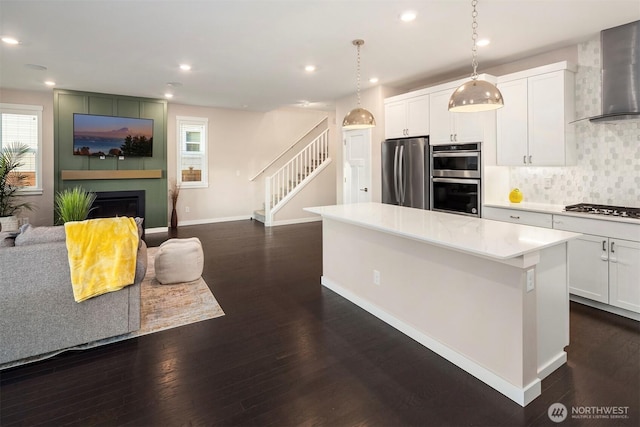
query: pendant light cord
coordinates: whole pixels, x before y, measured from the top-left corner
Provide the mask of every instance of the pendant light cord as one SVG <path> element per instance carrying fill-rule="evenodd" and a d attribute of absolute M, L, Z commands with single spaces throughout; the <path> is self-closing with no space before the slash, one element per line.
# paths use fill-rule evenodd
<path fill-rule="evenodd" d="M 477 56 L 477 37 L 478 39 L 477 30 L 478 24 L 476 19 L 478 14 L 476 8 L 478 0 L 472 0 L 472 5 L 473 9 L 472 14 L 472 40 L 473 44 L 472 51 L 472 62 L 473 72 L 471 76 L 472 81 L 478 79 L 477 69 L 478 65 Z"/>
<path fill-rule="evenodd" d="M 356 41 L 354 41 L 354 44 L 356 44 L 357 50 L 357 105 L 359 108 L 361 104 L 360 89 L 360 47 L 364 42 L 360 40 Z"/>

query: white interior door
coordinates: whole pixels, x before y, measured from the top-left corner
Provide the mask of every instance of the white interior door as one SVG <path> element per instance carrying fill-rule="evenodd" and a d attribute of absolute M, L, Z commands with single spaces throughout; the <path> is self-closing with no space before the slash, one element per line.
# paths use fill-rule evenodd
<path fill-rule="evenodd" d="M 343 131 L 343 156 L 344 162 L 343 169 L 344 173 L 343 194 L 343 199 L 344 203 L 362 203 L 372 201 L 371 190 L 371 133 L 370 129 L 359 129 Z"/>

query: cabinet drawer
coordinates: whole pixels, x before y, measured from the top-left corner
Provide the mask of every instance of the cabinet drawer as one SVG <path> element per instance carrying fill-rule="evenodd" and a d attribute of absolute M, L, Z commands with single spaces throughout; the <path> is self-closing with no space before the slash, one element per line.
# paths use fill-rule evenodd
<path fill-rule="evenodd" d="M 485 219 L 489 219 L 526 225 L 548 228 L 553 228 L 553 223 L 552 214 L 525 211 L 514 209 L 508 209 L 489 207 L 483 207 L 483 216 Z"/>
<path fill-rule="evenodd" d="M 620 222 L 594 218 L 587 218 L 558 214 L 554 214 L 553 219 L 553 228 L 559 230 L 590 234 L 602 235 L 603 236 L 640 242 L 640 223 L 637 224 L 629 222 Z"/>

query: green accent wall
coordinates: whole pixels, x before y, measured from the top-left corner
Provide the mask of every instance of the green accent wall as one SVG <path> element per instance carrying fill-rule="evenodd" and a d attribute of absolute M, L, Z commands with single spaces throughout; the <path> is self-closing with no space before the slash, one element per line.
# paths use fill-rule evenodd
<path fill-rule="evenodd" d="M 167 145 L 167 104 L 165 100 L 63 90 L 54 90 L 54 171 L 56 179 L 54 187 L 56 192 L 79 185 L 89 191 L 110 191 L 145 190 L 145 228 L 164 227 L 168 226 Z M 127 158 L 120 160 L 116 157 L 108 157 L 104 160 L 94 157 L 73 155 L 73 113 L 154 119 L 153 157 Z M 75 180 L 61 180 L 61 171 L 66 170 L 158 170 L 162 170 L 162 178 L 148 179 Z"/>

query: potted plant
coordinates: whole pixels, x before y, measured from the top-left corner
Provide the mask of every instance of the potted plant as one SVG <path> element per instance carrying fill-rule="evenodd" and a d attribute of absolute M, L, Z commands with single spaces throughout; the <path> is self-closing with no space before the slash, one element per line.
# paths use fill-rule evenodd
<path fill-rule="evenodd" d="M 25 187 L 28 177 L 19 170 L 23 163 L 23 158 L 29 151 L 29 147 L 25 144 L 16 142 L 3 147 L 0 153 L 0 230 L 11 231 L 18 229 L 18 219 L 15 215 L 22 209 L 32 210 L 32 205 L 28 202 L 19 201 L 19 191 L 21 187 Z"/>
<path fill-rule="evenodd" d="M 96 194 L 88 192 L 80 187 L 75 187 L 71 189 L 65 189 L 57 193 L 55 197 L 55 204 L 56 212 L 59 224 L 63 224 L 70 221 L 80 221 L 85 220 L 92 209 L 92 205 L 96 198 Z"/>

